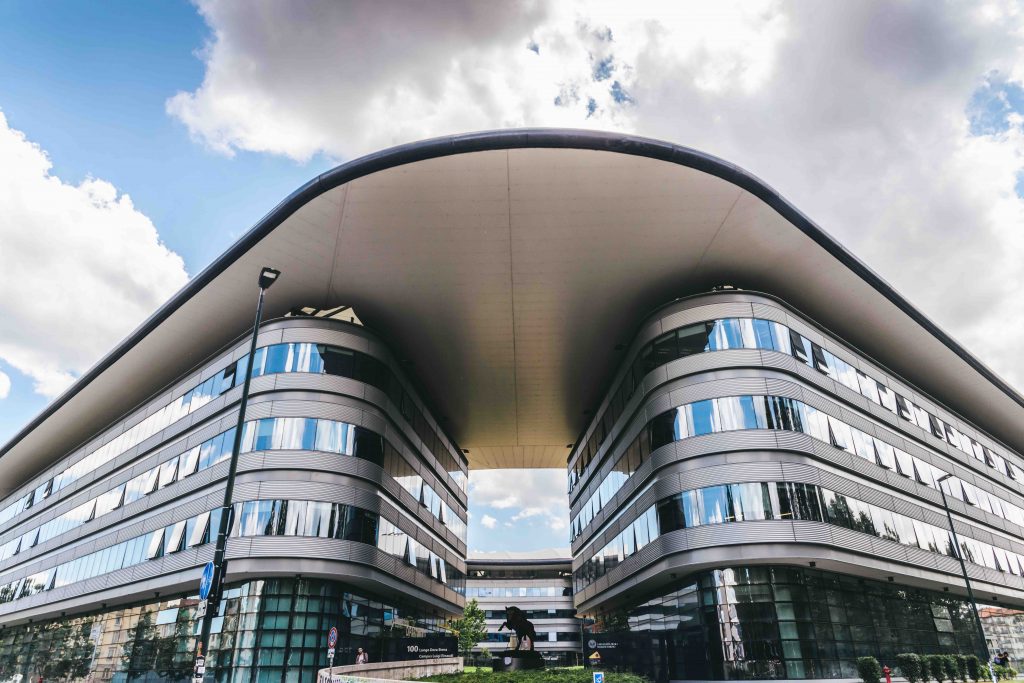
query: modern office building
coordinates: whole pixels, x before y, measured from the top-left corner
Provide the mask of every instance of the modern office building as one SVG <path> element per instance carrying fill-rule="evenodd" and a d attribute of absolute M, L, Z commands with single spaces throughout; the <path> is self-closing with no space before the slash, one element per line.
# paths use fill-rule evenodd
<path fill-rule="evenodd" d="M 0 450 L 0 676 L 175 680 L 191 674 L 198 586 L 220 511 L 260 268 L 271 265 L 283 273 L 267 296 L 234 491 L 225 596 L 218 607 L 206 677 L 219 682 L 308 681 L 326 661 L 326 628 L 339 628 L 338 662 L 362 645 L 376 658 L 400 658 L 450 642 L 443 624 L 465 604 L 467 468 L 569 467 L 575 610 L 589 622 L 582 647 L 665 680 L 752 677 L 821 678 L 851 675 L 856 655 L 979 649 L 937 487 L 942 476 L 971 578 L 983 602 L 1024 606 L 1024 399 L 766 184 L 725 161 L 670 144 L 627 136 L 559 129 L 474 133 L 408 145 L 360 158 L 315 178 L 282 202 Z"/>
<path fill-rule="evenodd" d="M 581 664 L 581 621 L 577 619 L 572 594 L 572 560 L 567 550 L 546 549 L 527 552 L 508 552 L 470 553 L 467 563 L 466 599 L 476 599 L 486 618 L 488 637 L 475 648 L 475 652 L 487 651 L 496 655 L 510 646 L 510 633 L 507 628 L 499 631 L 505 620 L 506 607 L 515 606 L 523 610 L 536 629 L 538 637 L 533 646 L 550 666 L 577 666 Z"/>

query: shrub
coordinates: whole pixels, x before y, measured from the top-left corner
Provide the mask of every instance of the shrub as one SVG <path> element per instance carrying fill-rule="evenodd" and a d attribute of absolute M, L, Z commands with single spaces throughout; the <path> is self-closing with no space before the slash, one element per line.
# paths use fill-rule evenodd
<path fill-rule="evenodd" d="M 902 676 L 907 679 L 908 683 L 918 683 L 921 679 L 921 658 L 916 654 L 910 653 L 896 654 L 896 664 Z"/>
<path fill-rule="evenodd" d="M 975 681 L 980 681 L 982 674 L 982 668 L 980 660 L 977 656 L 972 654 L 965 657 L 968 676 Z"/>
<path fill-rule="evenodd" d="M 1012 680 L 1016 678 L 1018 674 L 1017 670 L 1009 666 L 1000 665 L 996 665 L 995 669 L 998 678 L 1001 680 L 1005 679 Z"/>
<path fill-rule="evenodd" d="M 929 672 L 933 680 L 937 681 L 937 683 L 942 683 L 945 679 L 945 674 L 944 655 L 933 654 L 926 656 Z"/>
<path fill-rule="evenodd" d="M 877 659 L 871 656 L 857 658 L 857 666 L 858 674 L 865 683 L 879 683 L 882 673 L 881 667 Z"/>
<path fill-rule="evenodd" d="M 967 663 L 967 658 L 961 654 L 956 654 L 951 656 L 955 664 L 955 670 L 957 675 L 957 679 L 966 683 L 967 681 L 968 668 Z"/>
<path fill-rule="evenodd" d="M 928 683 L 931 677 L 930 663 L 927 656 L 921 654 L 918 658 L 921 670 L 921 681 L 924 683 Z"/>
<path fill-rule="evenodd" d="M 943 669 L 945 675 L 949 680 L 954 682 L 958 680 L 958 668 L 954 655 L 946 654 L 941 656 L 942 657 Z"/>

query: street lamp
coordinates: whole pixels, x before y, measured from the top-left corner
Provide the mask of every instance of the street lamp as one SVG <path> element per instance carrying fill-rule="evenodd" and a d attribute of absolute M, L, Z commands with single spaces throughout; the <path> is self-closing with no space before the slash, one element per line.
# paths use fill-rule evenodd
<path fill-rule="evenodd" d="M 264 267 L 258 277 L 259 294 L 243 385 L 240 399 L 239 408 L 224 495 L 217 533 L 213 564 L 213 575 L 211 595 L 211 603 L 216 603 L 219 599 L 223 578 L 226 572 L 225 549 L 231 522 L 234 484 L 242 438 L 258 336 L 266 290 L 276 282 L 281 273 L 276 269 Z M 208 649 L 210 634 L 215 610 L 208 606 L 202 618 L 200 638 L 197 650 L 197 659 L 203 656 L 203 651 Z"/>
<path fill-rule="evenodd" d="M 964 580 L 972 607 L 978 633 L 984 652 L 985 660 L 989 665 L 993 683 L 997 680 L 992 665 L 991 658 L 979 612 L 963 556 L 963 552 L 954 526 L 953 521 L 944 490 L 943 483 L 952 477 L 953 473 L 948 473 L 938 479 L 937 483 L 953 540 L 955 554 L 959 562 Z"/>

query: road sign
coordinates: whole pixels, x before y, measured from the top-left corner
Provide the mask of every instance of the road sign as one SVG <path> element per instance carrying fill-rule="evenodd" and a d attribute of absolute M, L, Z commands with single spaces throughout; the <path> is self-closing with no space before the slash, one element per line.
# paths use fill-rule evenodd
<path fill-rule="evenodd" d="M 332 626 L 329 630 L 328 635 L 328 647 L 333 650 L 337 642 L 338 637 L 338 633 L 337 628 Z"/>
<path fill-rule="evenodd" d="M 593 683 L 604 683 L 605 680 L 603 672 L 593 672 Z"/>
<path fill-rule="evenodd" d="M 335 648 L 328 648 L 328 658 L 332 660 L 333 660 L 335 653 Z"/>
<path fill-rule="evenodd" d="M 214 571 L 214 563 L 211 561 L 205 565 L 200 583 L 200 591 L 199 596 L 201 600 L 207 600 L 213 587 Z"/>
<path fill-rule="evenodd" d="M 200 619 L 204 617 L 207 611 L 208 607 L 208 600 L 203 599 L 198 603 L 196 612 L 195 619 Z"/>

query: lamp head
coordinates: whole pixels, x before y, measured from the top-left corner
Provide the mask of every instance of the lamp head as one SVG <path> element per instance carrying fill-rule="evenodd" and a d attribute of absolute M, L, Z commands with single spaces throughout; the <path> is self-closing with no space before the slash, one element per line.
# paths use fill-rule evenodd
<path fill-rule="evenodd" d="M 280 275 L 280 271 L 269 267 L 263 267 L 259 276 L 259 287 L 264 290 L 269 289 L 270 286 L 276 282 Z"/>

